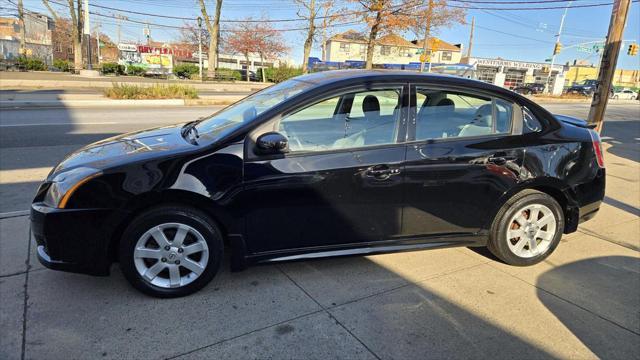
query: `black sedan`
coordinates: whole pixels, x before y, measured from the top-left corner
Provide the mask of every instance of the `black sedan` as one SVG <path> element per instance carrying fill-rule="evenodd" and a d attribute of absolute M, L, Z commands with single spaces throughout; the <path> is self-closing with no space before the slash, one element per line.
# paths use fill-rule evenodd
<path fill-rule="evenodd" d="M 579 223 L 595 216 L 604 196 L 605 174 L 599 137 L 583 120 L 553 115 L 519 94 L 481 82 L 454 77 L 403 72 L 345 70 L 324 72 L 298 77 L 262 90 L 202 120 L 126 134 L 91 144 L 71 154 L 53 169 L 39 189 L 32 204 L 31 223 L 39 260 L 48 268 L 106 276 L 113 262 L 119 262 L 125 277 L 139 290 L 158 297 L 184 296 L 205 286 L 217 273 L 225 251 L 229 251 L 233 271 L 251 264 L 346 255 L 383 253 L 458 246 L 486 246 L 502 261 L 517 266 L 534 265 L 552 254 L 563 233 L 575 232 Z"/>
<path fill-rule="evenodd" d="M 528 84 L 522 85 L 514 88 L 513 91 L 520 94 L 527 95 L 539 94 L 543 93 L 545 88 L 545 84 L 535 83 L 530 83 Z"/>

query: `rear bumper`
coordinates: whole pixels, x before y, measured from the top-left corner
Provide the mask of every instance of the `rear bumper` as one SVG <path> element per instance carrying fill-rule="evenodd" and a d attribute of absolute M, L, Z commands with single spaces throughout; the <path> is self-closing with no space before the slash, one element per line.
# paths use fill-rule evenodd
<path fill-rule="evenodd" d="M 120 222 L 125 219 L 126 214 L 115 210 L 107 209 L 59 209 L 48 207 L 40 203 L 33 203 L 31 210 L 31 230 L 37 246 L 37 256 L 40 263 L 50 269 L 95 275 L 108 275 L 111 263 L 110 244 L 114 231 Z"/>

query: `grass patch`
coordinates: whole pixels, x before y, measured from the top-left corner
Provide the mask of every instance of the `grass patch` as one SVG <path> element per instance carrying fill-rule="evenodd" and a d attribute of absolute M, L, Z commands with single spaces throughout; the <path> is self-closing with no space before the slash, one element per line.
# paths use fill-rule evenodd
<path fill-rule="evenodd" d="M 163 85 L 157 84 L 150 86 L 142 86 L 126 84 L 121 84 L 115 83 L 112 88 L 105 89 L 105 96 L 112 99 L 134 99 L 138 100 L 147 99 L 197 99 L 198 95 L 197 91 L 194 87 L 182 85 L 174 84 Z"/>

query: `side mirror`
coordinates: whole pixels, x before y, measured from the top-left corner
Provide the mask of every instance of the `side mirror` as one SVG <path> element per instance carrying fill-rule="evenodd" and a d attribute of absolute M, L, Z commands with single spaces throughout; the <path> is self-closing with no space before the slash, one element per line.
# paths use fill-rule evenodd
<path fill-rule="evenodd" d="M 278 154 L 287 153 L 289 150 L 288 138 L 280 133 L 276 132 L 269 132 L 259 136 L 256 142 L 257 148 L 259 153 L 264 154 Z"/>

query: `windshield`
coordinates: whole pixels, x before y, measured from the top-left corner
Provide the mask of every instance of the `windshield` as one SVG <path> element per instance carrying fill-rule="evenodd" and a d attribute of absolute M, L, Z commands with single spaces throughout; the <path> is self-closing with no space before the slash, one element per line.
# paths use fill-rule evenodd
<path fill-rule="evenodd" d="M 199 136 L 212 140 L 216 140 L 240 127 L 242 125 L 250 122 L 262 113 L 309 88 L 314 85 L 312 83 L 294 79 L 293 79 L 274 85 L 251 95 L 240 101 L 198 122 L 196 126 Z"/>

